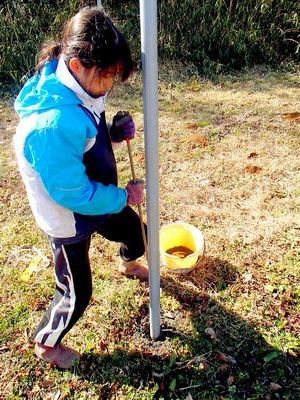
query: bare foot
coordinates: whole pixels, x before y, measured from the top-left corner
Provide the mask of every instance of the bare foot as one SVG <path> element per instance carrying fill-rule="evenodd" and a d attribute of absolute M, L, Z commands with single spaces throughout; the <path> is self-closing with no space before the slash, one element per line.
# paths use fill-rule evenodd
<path fill-rule="evenodd" d="M 140 280 L 148 280 L 148 268 L 145 266 L 140 262 L 136 260 L 128 262 L 121 260 L 118 269 L 121 274 L 128 277 L 136 278 Z"/>
<path fill-rule="evenodd" d="M 60 344 L 53 347 L 45 346 L 39 343 L 35 343 L 35 350 L 34 348 L 35 353 L 38 358 L 55 366 L 62 369 L 66 369 L 70 368 L 78 363 L 80 359 L 80 354 L 76 351 L 64 345 Z"/>

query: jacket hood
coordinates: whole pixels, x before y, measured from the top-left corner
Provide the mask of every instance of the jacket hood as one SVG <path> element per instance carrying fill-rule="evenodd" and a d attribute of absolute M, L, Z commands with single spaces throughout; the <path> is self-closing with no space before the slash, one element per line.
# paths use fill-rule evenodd
<path fill-rule="evenodd" d="M 22 118 L 28 116 L 36 111 L 41 112 L 51 108 L 77 104 L 81 104 L 82 102 L 76 95 L 75 93 L 60 82 L 56 76 L 55 72 L 57 67 L 58 61 L 54 60 L 46 63 L 41 72 L 38 74 L 30 78 L 21 90 L 15 101 L 15 109 L 21 119 Z"/>

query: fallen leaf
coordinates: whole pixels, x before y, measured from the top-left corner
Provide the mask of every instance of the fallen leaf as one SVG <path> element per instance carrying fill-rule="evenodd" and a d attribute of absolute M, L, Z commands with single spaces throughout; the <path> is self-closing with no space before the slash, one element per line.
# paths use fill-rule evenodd
<path fill-rule="evenodd" d="M 248 156 L 248 158 L 254 158 L 258 156 L 259 155 L 255 152 L 251 152 Z"/>
<path fill-rule="evenodd" d="M 223 364 L 218 368 L 218 372 L 224 373 L 228 371 L 229 366 L 226 362 L 225 364 Z"/>
<path fill-rule="evenodd" d="M 228 362 L 228 357 L 224 354 L 220 352 L 217 352 L 215 357 L 217 361 L 222 362 Z"/>
<path fill-rule="evenodd" d="M 205 334 L 211 337 L 211 339 L 212 339 L 216 340 L 217 338 L 217 336 L 213 328 L 206 328 L 205 330 Z"/>
<path fill-rule="evenodd" d="M 41 387 L 45 389 L 45 388 L 49 388 L 51 386 L 55 383 L 55 380 L 50 378 L 48 378 L 46 377 L 40 384 Z"/>
<path fill-rule="evenodd" d="M 243 279 L 245 283 L 246 281 L 246 283 L 251 281 L 253 278 L 253 274 L 251 273 L 246 273 L 244 274 L 243 275 Z"/>
<path fill-rule="evenodd" d="M 278 384 L 274 382 L 271 382 L 270 385 L 270 390 L 274 392 L 283 389 L 281 388 L 283 387 Z"/>
<path fill-rule="evenodd" d="M 230 363 L 232 364 L 236 364 L 236 361 L 232 356 L 224 354 L 225 353 L 217 352 L 216 355 L 216 360 L 220 362 Z"/>
<path fill-rule="evenodd" d="M 200 134 L 194 134 L 184 138 L 181 141 L 181 143 L 189 144 L 192 148 L 194 148 L 198 146 L 203 147 L 207 146 L 208 142 L 208 140 L 206 136 L 202 134 L 198 133 Z"/>
<path fill-rule="evenodd" d="M 201 360 L 199 364 L 199 368 L 203 371 L 208 371 L 210 368 L 209 364 L 206 360 L 202 359 L 204 360 Z"/>
<path fill-rule="evenodd" d="M 291 121 L 294 121 L 300 123 L 300 113 L 298 112 L 294 112 L 290 113 L 286 113 L 282 115 L 282 119 L 287 119 Z"/>
<path fill-rule="evenodd" d="M 198 127 L 197 123 L 186 123 L 185 125 L 187 129 L 194 130 L 192 129 L 197 129 Z"/>
<path fill-rule="evenodd" d="M 35 264 L 30 263 L 30 265 L 25 269 L 21 275 L 20 279 L 24 282 L 28 282 L 30 278 L 33 273 L 34 272 L 35 272 L 37 268 Z"/>
<path fill-rule="evenodd" d="M 254 165 L 249 165 L 247 166 L 246 166 L 244 170 L 246 173 L 255 174 L 260 173 L 262 170 L 262 168 Z"/>
<path fill-rule="evenodd" d="M 100 339 L 99 343 L 99 347 L 101 351 L 104 351 L 108 349 L 108 342 L 102 339 Z"/>

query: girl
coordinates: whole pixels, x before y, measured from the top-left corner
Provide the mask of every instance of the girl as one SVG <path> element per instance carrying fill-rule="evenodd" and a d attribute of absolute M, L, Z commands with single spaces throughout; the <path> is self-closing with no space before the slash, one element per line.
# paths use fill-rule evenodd
<path fill-rule="evenodd" d="M 133 72 L 133 63 L 129 47 L 124 37 L 104 12 L 93 8 L 84 8 L 69 21 L 64 32 L 62 43 L 49 43 L 40 51 L 36 74 L 24 85 L 15 102 L 15 108 L 20 118 L 14 141 L 19 168 L 27 191 L 29 202 L 36 221 L 49 238 L 54 258 L 54 267 L 56 286 L 53 301 L 35 331 L 35 353 L 37 357 L 61 368 L 68 368 L 81 358 L 78 352 L 60 343 L 63 338 L 79 319 L 88 305 L 92 292 L 92 282 L 89 258 L 90 236 L 95 232 L 112 241 L 120 242 L 120 261 L 119 270 L 123 275 L 147 279 L 148 269 L 136 260 L 145 253 L 139 217 L 129 205 L 141 203 L 143 197 L 144 183 L 140 181 L 129 182 L 125 188 L 118 187 L 116 165 L 111 143 L 134 138 L 135 129 L 132 117 L 127 113 L 117 113 L 109 130 L 105 118 L 104 105 L 106 97 L 116 78 L 126 81 Z"/>

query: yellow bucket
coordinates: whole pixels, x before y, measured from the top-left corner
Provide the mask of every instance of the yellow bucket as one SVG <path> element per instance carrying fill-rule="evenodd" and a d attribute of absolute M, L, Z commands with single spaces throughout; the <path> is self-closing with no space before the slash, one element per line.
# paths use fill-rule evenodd
<path fill-rule="evenodd" d="M 159 241 L 161 260 L 163 265 L 174 272 L 183 273 L 187 273 L 196 268 L 199 264 L 204 254 L 205 246 L 204 238 L 201 232 L 195 227 L 186 223 L 172 223 L 161 228 L 159 234 Z"/>

